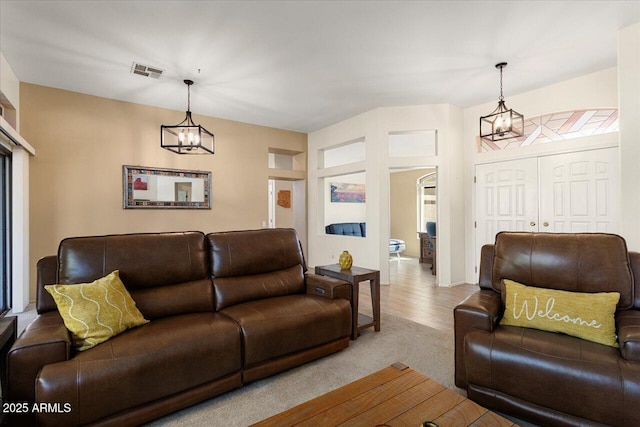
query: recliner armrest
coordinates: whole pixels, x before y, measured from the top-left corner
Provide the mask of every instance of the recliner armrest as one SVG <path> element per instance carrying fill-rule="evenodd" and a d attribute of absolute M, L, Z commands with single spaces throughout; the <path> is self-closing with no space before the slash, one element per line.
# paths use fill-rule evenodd
<path fill-rule="evenodd" d="M 454 314 L 455 327 L 465 329 L 470 328 L 484 330 L 490 332 L 495 328 L 503 314 L 503 307 L 500 294 L 494 291 L 488 290 L 480 290 L 468 297 L 455 307 Z"/>
<path fill-rule="evenodd" d="M 28 401 L 33 402 L 35 398 L 35 381 L 38 373 L 45 365 L 69 360 L 71 352 L 71 337 L 61 317 L 57 311 L 51 311 L 40 315 L 30 324 L 15 342 L 7 354 L 7 382 L 8 386 L 7 401 Z"/>
<path fill-rule="evenodd" d="M 492 281 L 492 276 L 494 257 L 494 252 L 495 244 L 486 244 L 482 246 L 481 253 L 481 262 L 479 272 L 479 285 L 481 289 L 486 289 L 493 290 Z"/>
<path fill-rule="evenodd" d="M 57 255 L 52 255 L 41 258 L 37 263 L 37 282 L 36 307 L 38 314 L 50 311 L 57 311 L 54 299 L 45 289 L 44 286 L 57 283 L 57 270 L 58 266 L 57 261 Z"/>
<path fill-rule="evenodd" d="M 624 359 L 629 361 L 640 362 L 640 311 L 636 310 L 625 310 L 616 314 L 616 328 L 618 335 L 618 342 L 621 354 Z"/>
<path fill-rule="evenodd" d="M 308 294 L 319 295 L 331 299 L 342 299 L 351 300 L 351 285 L 345 281 L 325 276 L 317 275 L 313 273 L 305 273 L 306 293 Z"/>
<path fill-rule="evenodd" d="M 464 347 L 464 338 L 467 333 L 474 330 L 480 330 L 492 332 L 498 324 L 503 312 L 503 308 L 500 294 L 494 291 L 482 289 L 471 295 L 454 308 L 455 351 L 455 382 L 458 387 L 462 388 L 466 388 L 466 374 L 463 351 Z"/>

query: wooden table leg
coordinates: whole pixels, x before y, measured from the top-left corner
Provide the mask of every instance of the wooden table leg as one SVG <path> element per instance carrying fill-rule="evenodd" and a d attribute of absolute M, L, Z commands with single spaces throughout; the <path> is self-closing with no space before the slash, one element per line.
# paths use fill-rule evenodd
<path fill-rule="evenodd" d="M 374 322 L 375 322 L 374 329 L 376 331 L 380 331 L 381 322 L 380 321 L 380 285 L 379 272 L 374 279 L 370 280 L 370 287 L 372 303 L 373 314 Z"/>
<path fill-rule="evenodd" d="M 359 282 L 357 279 L 351 281 L 352 289 L 352 329 L 351 340 L 357 340 L 359 333 L 358 323 L 359 313 Z"/>

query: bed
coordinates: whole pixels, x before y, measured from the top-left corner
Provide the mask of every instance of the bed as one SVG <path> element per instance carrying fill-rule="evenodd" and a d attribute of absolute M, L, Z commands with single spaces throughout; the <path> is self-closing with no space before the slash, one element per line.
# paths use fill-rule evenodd
<path fill-rule="evenodd" d="M 395 254 L 397 255 L 397 259 L 400 259 L 400 253 L 404 251 L 406 249 L 406 245 L 405 241 L 398 239 L 389 239 L 389 254 Z"/>

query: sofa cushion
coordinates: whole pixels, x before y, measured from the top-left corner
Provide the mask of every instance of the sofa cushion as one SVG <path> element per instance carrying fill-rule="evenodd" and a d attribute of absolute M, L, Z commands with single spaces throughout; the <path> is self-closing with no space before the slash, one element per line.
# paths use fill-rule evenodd
<path fill-rule="evenodd" d="M 128 293 L 119 277 L 119 273 L 117 270 L 104 277 L 89 283 L 69 285 L 48 285 L 44 288 L 52 295 L 66 327 L 71 332 L 73 345 L 78 351 L 87 350 L 129 329 L 148 323 L 137 308 L 135 302 Z"/>
<path fill-rule="evenodd" d="M 507 326 L 500 326 L 492 333 L 481 331 L 472 331 L 465 336 L 463 349 L 469 396 L 472 400 L 479 398 L 475 391 L 485 391 L 508 402 L 523 402 L 524 407 L 544 408 L 545 413 L 556 411 L 608 425 L 640 425 L 640 414 L 633 402 L 640 402 L 640 364 L 621 362 L 618 349 L 566 335 L 526 328 Z"/>
<path fill-rule="evenodd" d="M 296 231 L 292 229 L 265 229 L 259 230 L 212 233 L 206 236 L 209 244 L 211 260 L 211 277 L 216 278 L 247 276 L 268 273 L 280 270 L 285 270 L 298 265 L 302 266 L 302 271 L 306 272 L 306 265 Z"/>
<path fill-rule="evenodd" d="M 152 320 L 159 318 L 183 314 L 201 312 L 209 312 L 213 311 L 213 305 L 214 297 L 212 283 L 211 279 L 204 279 L 195 281 L 180 283 L 179 284 L 145 288 L 131 289 L 130 293 L 132 297 L 136 302 L 140 310 L 147 319 Z"/>
<path fill-rule="evenodd" d="M 58 278 L 56 283 L 65 284 L 84 283 L 93 281 L 115 270 L 119 270 L 121 279 L 130 293 L 135 298 L 140 294 L 144 294 L 143 298 L 137 299 L 138 308 L 147 318 L 152 319 L 165 313 L 174 314 L 182 314 L 199 311 L 213 311 L 213 300 L 211 286 L 191 286 L 186 289 L 173 288 L 172 292 L 180 292 L 180 298 L 165 298 L 167 292 L 154 292 L 154 288 L 177 285 L 210 279 L 209 272 L 209 262 L 206 242 L 203 232 L 176 232 L 174 233 L 146 233 L 70 238 L 63 240 L 60 244 L 58 252 Z M 53 302 L 42 301 L 42 307 L 49 307 Z M 157 309 L 161 306 L 165 307 L 161 310 Z"/>
<path fill-rule="evenodd" d="M 39 401 L 50 402 L 70 402 L 74 411 L 69 415 L 77 418 L 67 424 L 85 424 L 102 418 L 227 376 L 240 371 L 241 355 L 240 330 L 231 319 L 216 313 L 194 313 L 155 320 L 147 325 L 126 332 L 85 352 L 80 353 L 67 362 L 46 365 L 39 374 L 36 385 L 36 394 Z"/>
<path fill-rule="evenodd" d="M 351 329 L 351 314 L 349 301 L 340 299 L 332 300 L 318 296 L 306 295 L 291 295 L 252 301 L 232 306 L 221 311 L 239 324 L 242 330 L 244 353 L 244 367 L 248 368 L 269 360 L 304 350 L 349 336 Z"/>
<path fill-rule="evenodd" d="M 305 284 L 304 275 L 301 265 L 297 265 L 284 270 L 257 275 L 219 278 L 214 278 L 214 285 L 216 300 L 216 310 L 218 311 L 230 306 L 244 302 L 258 299 L 275 297 L 285 295 L 302 293 L 305 289 Z"/>
<path fill-rule="evenodd" d="M 617 309 L 627 309 L 632 306 L 634 299 L 634 283 L 625 240 L 618 235 L 599 233 L 545 233 L 501 232 L 496 236 L 492 277 L 492 286 L 495 291 L 502 292 L 502 279 L 509 279 L 526 285 L 577 292 L 620 292 L 620 299 Z"/>
<path fill-rule="evenodd" d="M 79 237 L 66 239 L 61 242 L 58 253 L 58 282 L 64 284 L 92 281 L 116 269 L 120 270 L 122 280 L 131 289 L 169 285 L 208 278 L 208 263 L 206 242 L 201 232 L 179 232 L 175 233 L 148 233 L 87 237 Z"/>
<path fill-rule="evenodd" d="M 510 280 L 504 280 L 505 312 L 499 324 L 532 328 L 553 332 L 558 332 L 584 339 L 609 346 L 618 347 L 615 326 L 615 314 L 620 295 L 616 292 L 604 293 L 584 293 L 563 291 L 526 286 Z"/>

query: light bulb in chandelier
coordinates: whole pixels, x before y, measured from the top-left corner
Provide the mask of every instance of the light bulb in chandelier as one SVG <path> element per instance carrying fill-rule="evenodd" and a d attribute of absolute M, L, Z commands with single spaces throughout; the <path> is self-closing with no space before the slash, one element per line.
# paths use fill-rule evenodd
<path fill-rule="evenodd" d="M 495 129 L 497 133 L 503 132 L 503 121 L 501 116 L 498 116 L 495 123 Z"/>
<path fill-rule="evenodd" d="M 505 132 L 509 131 L 511 127 L 511 121 L 508 115 L 504 117 L 501 115 L 499 116 L 498 116 L 495 122 L 495 132 L 499 134 L 499 136 L 504 136 Z"/>

